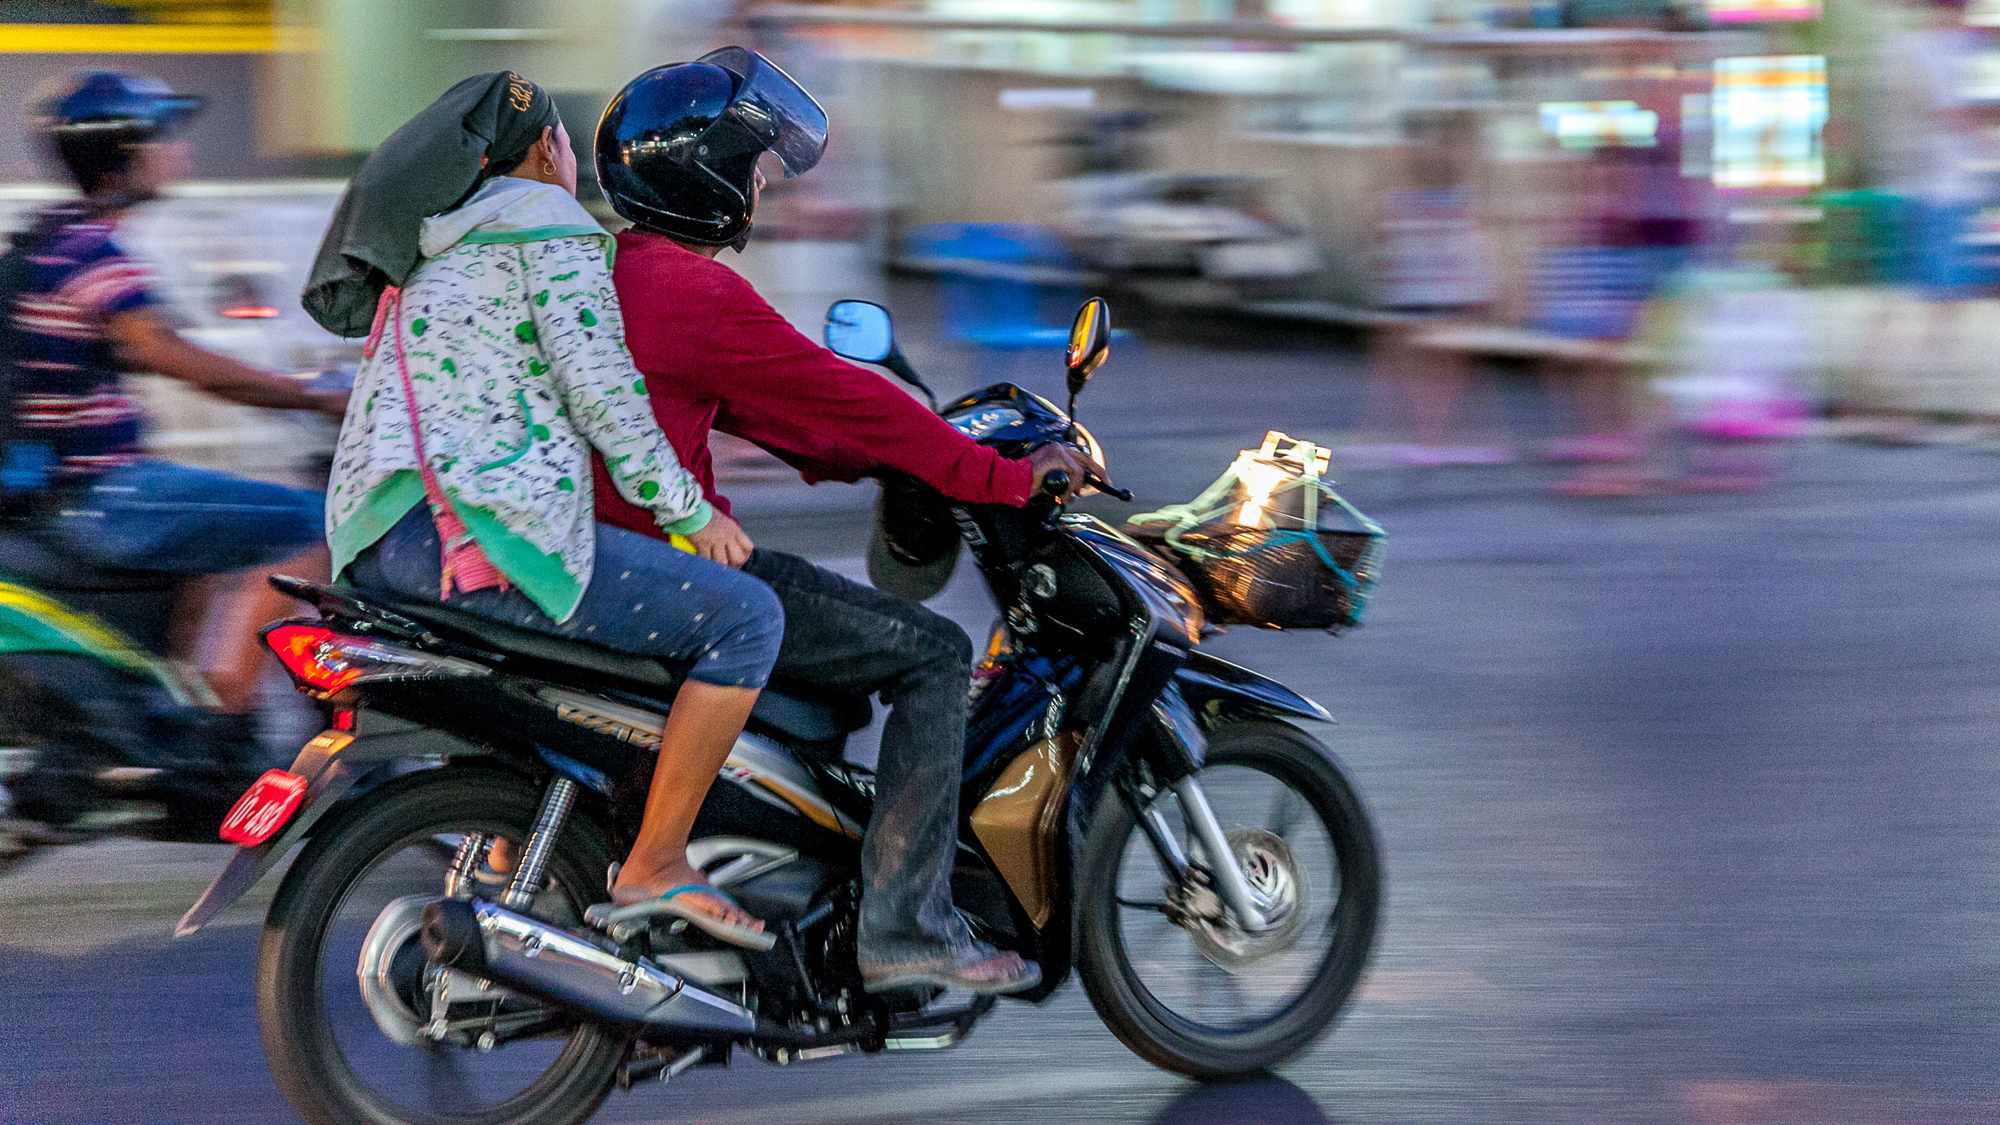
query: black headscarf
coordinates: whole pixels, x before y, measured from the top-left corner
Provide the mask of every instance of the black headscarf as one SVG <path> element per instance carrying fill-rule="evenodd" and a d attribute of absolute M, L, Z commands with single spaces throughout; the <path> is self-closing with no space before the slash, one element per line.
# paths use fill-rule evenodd
<path fill-rule="evenodd" d="M 317 255 L 301 300 L 306 310 L 322 326 L 340 336 L 359 336 L 368 333 L 383 287 L 401 284 L 419 261 L 419 237 L 423 219 L 460 205 L 495 169 L 519 160 L 558 118 L 552 97 L 543 89 L 510 71 L 479 75 L 459 82 L 389 137 L 366 159 L 345 192 Z"/>

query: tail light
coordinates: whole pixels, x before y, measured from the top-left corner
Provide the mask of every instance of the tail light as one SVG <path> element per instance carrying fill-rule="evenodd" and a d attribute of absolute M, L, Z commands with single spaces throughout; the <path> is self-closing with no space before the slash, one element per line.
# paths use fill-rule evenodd
<path fill-rule="evenodd" d="M 473 662 L 430 653 L 377 639 L 342 633 L 320 623 L 284 622 L 266 629 L 262 635 L 266 644 L 301 688 L 324 697 L 333 697 L 360 683 L 383 681 L 478 676 L 490 674 L 491 669 Z"/>

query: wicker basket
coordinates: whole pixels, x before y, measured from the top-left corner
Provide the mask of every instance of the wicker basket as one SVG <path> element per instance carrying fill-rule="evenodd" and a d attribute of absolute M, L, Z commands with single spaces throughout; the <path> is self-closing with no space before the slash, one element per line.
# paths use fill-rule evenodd
<path fill-rule="evenodd" d="M 1196 587 L 1209 619 L 1215 623 L 1338 630 L 1359 624 L 1379 575 L 1385 538 L 1382 529 L 1335 492 L 1323 477 L 1328 458 L 1322 448 L 1273 431 L 1258 449 L 1244 451 L 1230 469 L 1194 501 L 1133 518 L 1127 530 L 1171 557 Z"/>

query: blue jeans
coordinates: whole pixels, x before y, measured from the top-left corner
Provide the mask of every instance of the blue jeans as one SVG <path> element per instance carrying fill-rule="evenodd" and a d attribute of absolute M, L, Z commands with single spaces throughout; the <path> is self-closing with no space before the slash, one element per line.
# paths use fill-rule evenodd
<path fill-rule="evenodd" d="M 97 567 L 196 576 L 246 570 L 283 561 L 324 542 L 324 500 L 320 493 L 162 461 L 148 460 L 108 471 L 74 495 L 66 496 L 48 528 L 57 540 Z"/>
<path fill-rule="evenodd" d="M 761 688 L 766 684 L 784 632 L 784 612 L 768 585 L 748 575 L 676 549 L 666 542 L 599 523 L 593 571 L 577 609 L 567 621 L 557 623 L 516 589 L 453 593 L 449 606 L 506 624 L 686 665 L 688 679 L 719 686 Z M 438 537 L 427 507 L 419 504 L 349 566 L 346 579 L 359 587 L 384 589 L 410 600 L 437 598 L 441 565 Z"/>
<path fill-rule="evenodd" d="M 951 878 L 957 852 L 959 804 L 973 647 L 965 632 L 950 620 L 914 602 L 856 583 L 796 556 L 758 548 L 745 569 L 771 585 L 784 609 L 787 623 L 777 668 L 784 682 L 845 694 L 878 694 L 889 708 L 876 769 L 877 794 L 862 846 L 863 891 L 859 922 L 858 961 L 870 973 L 961 961 L 984 952 L 952 904 Z"/>

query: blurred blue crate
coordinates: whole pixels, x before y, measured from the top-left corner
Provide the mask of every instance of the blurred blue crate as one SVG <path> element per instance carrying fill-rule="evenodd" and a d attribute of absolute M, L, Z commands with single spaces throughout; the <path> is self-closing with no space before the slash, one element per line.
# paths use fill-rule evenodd
<path fill-rule="evenodd" d="M 982 347 L 1001 349 L 1061 348 L 1066 344 L 1071 318 L 1084 297 L 1084 272 L 1056 235 L 1045 228 L 1022 224 L 938 224 L 914 229 L 905 239 L 905 263 L 941 277 L 947 328 L 957 339 Z"/>

